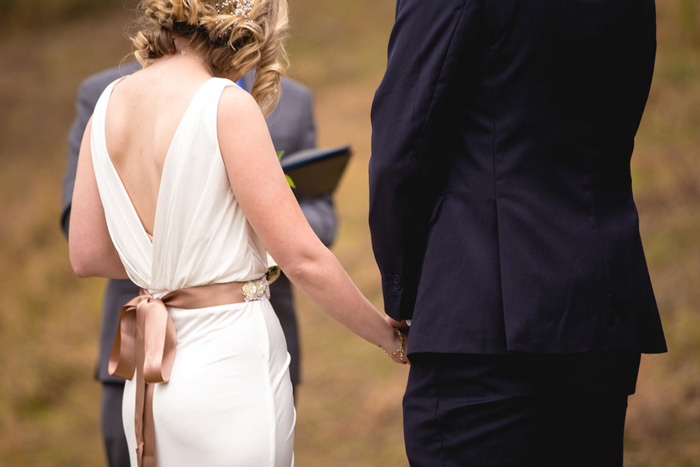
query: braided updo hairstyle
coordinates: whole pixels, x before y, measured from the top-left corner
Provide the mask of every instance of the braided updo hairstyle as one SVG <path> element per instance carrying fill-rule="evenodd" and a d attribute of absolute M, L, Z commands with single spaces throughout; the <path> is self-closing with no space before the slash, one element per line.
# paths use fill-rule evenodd
<path fill-rule="evenodd" d="M 250 0 L 250 9 L 237 7 L 246 5 L 243 1 L 222 2 L 214 0 L 142 0 L 139 6 L 143 24 L 138 32 L 132 39 L 135 57 L 144 67 L 157 58 L 176 53 L 174 38 L 179 37 L 189 40 L 191 45 L 201 51 L 217 75 L 243 75 L 252 69 L 256 68 L 256 78 L 251 94 L 261 106 L 266 116 L 273 110 L 279 98 L 281 79 L 287 67 L 287 60 L 284 43 L 288 26 L 287 0 Z M 221 3 L 227 4 L 222 8 Z"/>

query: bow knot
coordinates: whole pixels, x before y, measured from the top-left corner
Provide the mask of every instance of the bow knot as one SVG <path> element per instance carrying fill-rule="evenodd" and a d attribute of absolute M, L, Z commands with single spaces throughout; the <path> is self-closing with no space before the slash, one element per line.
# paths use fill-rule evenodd
<path fill-rule="evenodd" d="M 136 401 L 135 420 L 138 466 L 150 467 L 155 465 L 154 454 L 154 426 L 152 408 L 153 383 L 165 383 L 169 381 L 175 355 L 177 338 L 174 324 L 165 304 L 172 300 L 173 294 L 169 294 L 161 299 L 154 298 L 148 291 L 141 289 L 140 294 L 122 307 L 117 331 L 109 362 L 109 374 L 131 380 L 136 373 Z"/>
<path fill-rule="evenodd" d="M 129 301 L 120 311 L 120 318 L 117 332 L 109 363 L 109 373 L 114 376 L 130 380 L 139 369 L 143 370 L 144 381 L 148 383 L 168 382 L 175 356 L 176 340 L 175 328 L 166 306 L 167 296 L 162 299 L 157 299 L 153 297 L 146 291 L 142 289 L 139 296 Z"/>

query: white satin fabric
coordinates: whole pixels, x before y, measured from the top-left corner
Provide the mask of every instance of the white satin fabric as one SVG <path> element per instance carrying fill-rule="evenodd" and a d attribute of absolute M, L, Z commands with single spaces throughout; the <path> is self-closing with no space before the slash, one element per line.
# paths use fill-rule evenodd
<path fill-rule="evenodd" d="M 168 307 L 177 331 L 177 350 L 170 382 L 157 384 L 154 392 L 155 446 L 158 467 L 205 465 L 253 467 L 293 465 L 293 443 L 295 415 L 288 371 L 289 359 L 283 332 L 268 300 L 191 310 Z M 147 234 L 107 152 L 105 141 L 105 117 L 114 82 L 107 87 L 97 103 L 92 121 L 91 144 L 93 165 L 110 235 L 131 280 L 157 298 L 178 289 L 215 283 L 242 282 L 261 278 L 267 270 L 266 251 L 238 205 L 229 183 L 219 148 L 216 127 L 218 102 L 224 87 L 235 84 L 229 80 L 212 77 L 196 92 L 178 126 L 165 159 L 157 205 L 152 242 Z M 134 424 L 134 384 L 131 380 L 125 386 L 123 415 L 132 466 L 136 466 Z"/>

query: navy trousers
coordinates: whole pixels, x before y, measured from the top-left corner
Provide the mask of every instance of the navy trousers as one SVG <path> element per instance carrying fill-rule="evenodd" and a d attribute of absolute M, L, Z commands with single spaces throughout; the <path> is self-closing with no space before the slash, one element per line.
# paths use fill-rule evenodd
<path fill-rule="evenodd" d="M 411 466 L 418 467 L 540 466 L 622 467 L 624 425 L 628 395 L 634 393 L 640 360 L 639 353 L 604 353 L 552 355 L 490 355 L 414 354 L 404 401 L 404 431 L 407 455 Z"/>

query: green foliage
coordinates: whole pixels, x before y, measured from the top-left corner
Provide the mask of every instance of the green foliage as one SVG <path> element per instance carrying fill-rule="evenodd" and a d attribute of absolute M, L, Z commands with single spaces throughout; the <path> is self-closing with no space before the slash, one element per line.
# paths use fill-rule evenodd
<path fill-rule="evenodd" d="M 285 174 L 285 175 L 287 182 L 291 188 L 296 189 L 296 186 L 292 179 L 289 175 Z M 283 151 L 276 151 L 277 156 L 280 161 L 285 151 L 281 150 Z"/>
<path fill-rule="evenodd" d="M 290 176 L 285 174 L 286 179 L 288 183 L 291 188 L 296 189 L 296 185 L 295 184 Z"/>

